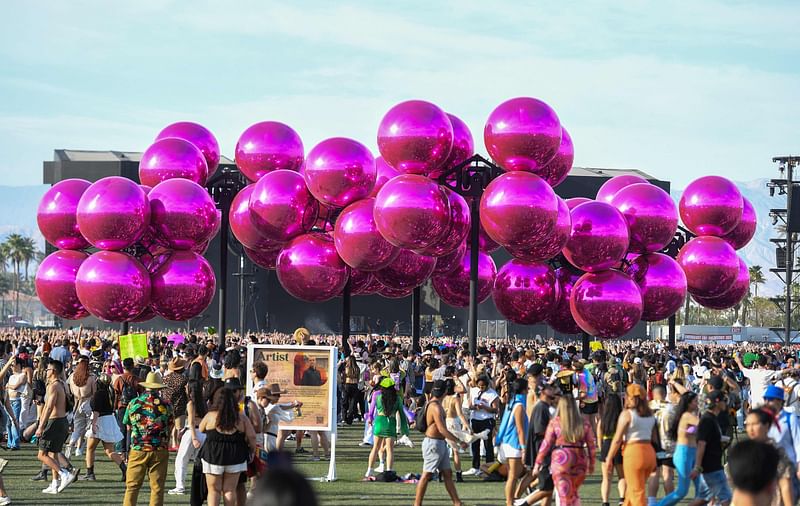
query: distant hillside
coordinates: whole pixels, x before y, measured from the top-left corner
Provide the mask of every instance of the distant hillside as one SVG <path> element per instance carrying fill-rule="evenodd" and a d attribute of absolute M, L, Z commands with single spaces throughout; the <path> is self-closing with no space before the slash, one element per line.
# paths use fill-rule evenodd
<path fill-rule="evenodd" d="M 770 208 L 781 208 L 785 206 L 785 196 L 770 197 L 766 187 L 767 178 L 737 183 L 743 195 L 753 203 L 759 218 L 758 228 L 754 239 L 740 253 L 749 265 L 761 265 L 768 281 L 760 290 L 760 294 L 773 295 L 783 290 L 783 284 L 769 269 L 775 267 L 775 247 L 768 239 L 777 236 L 768 214 Z M 36 222 L 36 210 L 40 199 L 49 186 L 43 185 L 18 187 L 0 186 L 0 239 L 13 232 L 19 232 L 35 237 L 40 247 L 44 249 L 44 240 L 38 230 Z M 672 195 L 676 202 L 680 199 L 682 190 L 673 190 Z"/>

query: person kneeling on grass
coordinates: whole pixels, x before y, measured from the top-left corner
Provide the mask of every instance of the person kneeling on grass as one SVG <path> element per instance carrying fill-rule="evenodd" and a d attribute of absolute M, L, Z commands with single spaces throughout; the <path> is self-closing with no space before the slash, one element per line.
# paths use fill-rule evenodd
<path fill-rule="evenodd" d="M 428 403 L 423 412 L 424 420 L 424 425 L 417 421 L 418 427 L 422 424 L 425 428 L 425 437 L 422 444 L 423 462 L 423 472 L 416 489 L 415 506 L 421 506 L 426 492 L 427 486 L 436 471 L 443 476 L 446 489 L 454 505 L 458 506 L 462 504 L 458 496 L 453 480 L 447 441 L 466 449 L 468 445 L 463 442 L 458 442 L 457 437 L 447 429 L 443 410 L 441 402 L 446 393 L 446 383 L 442 380 L 436 380 L 431 391 L 432 398 Z"/>

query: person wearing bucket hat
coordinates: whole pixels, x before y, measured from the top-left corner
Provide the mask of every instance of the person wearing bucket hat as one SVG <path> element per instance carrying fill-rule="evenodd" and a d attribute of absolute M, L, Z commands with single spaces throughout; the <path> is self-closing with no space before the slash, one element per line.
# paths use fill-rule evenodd
<path fill-rule="evenodd" d="M 302 407 L 302 402 L 296 400 L 288 403 L 280 403 L 280 397 L 288 392 L 281 389 L 279 384 L 273 383 L 265 387 L 259 389 L 256 393 L 257 403 L 262 410 L 264 415 L 264 421 L 262 429 L 261 438 L 264 449 L 268 452 L 278 450 L 278 443 L 279 423 L 282 421 L 287 422 L 294 419 L 293 409 Z"/>
<path fill-rule="evenodd" d="M 160 374 L 151 371 L 140 385 L 146 390 L 128 404 L 123 420 L 124 424 L 130 427 L 131 435 L 131 448 L 128 459 L 128 467 L 126 475 L 126 488 L 123 506 L 136 506 L 141 487 L 146 475 L 150 478 L 150 504 L 162 504 L 169 458 L 168 447 L 168 431 L 173 419 L 173 411 L 168 401 L 161 396 L 161 391 L 165 386 Z"/>
<path fill-rule="evenodd" d="M 385 474 L 392 471 L 394 459 L 394 444 L 397 437 L 396 415 L 399 415 L 402 435 L 410 436 L 409 424 L 404 409 L 402 399 L 395 387 L 395 381 L 387 377 L 379 381 L 379 394 L 371 404 L 369 418 L 373 420 L 373 433 L 375 442 L 369 456 L 366 477 L 372 476 L 373 466 L 379 450 L 383 447 L 386 452 Z"/>

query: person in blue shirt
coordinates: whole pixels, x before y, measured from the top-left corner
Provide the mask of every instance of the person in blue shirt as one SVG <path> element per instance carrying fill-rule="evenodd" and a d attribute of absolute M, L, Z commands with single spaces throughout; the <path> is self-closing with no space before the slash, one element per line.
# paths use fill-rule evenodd
<path fill-rule="evenodd" d="M 50 353 L 50 359 L 59 361 L 63 364 L 65 369 L 68 369 L 72 359 L 72 355 L 62 340 L 57 340 L 53 348 Z"/>
<path fill-rule="evenodd" d="M 526 402 L 528 387 L 527 378 L 514 378 L 509 381 L 509 402 L 504 412 L 497 434 L 495 443 L 508 466 L 508 475 L 505 487 L 505 497 L 507 506 L 511 506 L 514 504 L 517 481 L 522 475 L 524 471 L 522 460 L 525 453 L 525 444 L 528 425 Z"/>

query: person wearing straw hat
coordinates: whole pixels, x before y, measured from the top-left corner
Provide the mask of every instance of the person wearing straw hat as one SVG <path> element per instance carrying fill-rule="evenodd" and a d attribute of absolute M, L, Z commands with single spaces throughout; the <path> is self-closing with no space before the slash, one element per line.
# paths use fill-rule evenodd
<path fill-rule="evenodd" d="M 126 478 L 126 488 L 123 506 L 136 506 L 140 490 L 146 474 L 150 482 L 150 506 L 163 504 L 169 455 L 168 450 L 169 428 L 173 418 L 172 408 L 168 401 L 161 396 L 160 392 L 165 386 L 159 373 L 150 372 L 140 386 L 146 390 L 129 403 L 122 422 L 131 429 L 131 449 L 129 454 Z"/>

